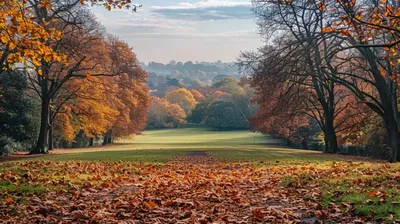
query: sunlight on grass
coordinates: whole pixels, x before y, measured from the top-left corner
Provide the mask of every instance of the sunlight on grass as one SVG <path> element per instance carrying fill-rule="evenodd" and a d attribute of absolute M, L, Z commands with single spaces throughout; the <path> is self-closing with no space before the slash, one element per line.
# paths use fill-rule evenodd
<path fill-rule="evenodd" d="M 192 151 L 205 151 L 222 161 L 229 162 L 253 162 L 268 161 L 297 164 L 308 161 L 320 162 L 329 161 L 340 161 L 345 159 L 341 156 L 335 156 L 325 155 L 317 151 L 293 149 L 274 146 L 279 141 L 272 138 L 261 134 L 248 131 L 211 131 L 206 129 L 194 128 L 187 128 L 183 129 L 171 129 L 146 131 L 141 135 L 135 136 L 134 140 L 128 139 L 120 139 L 118 144 L 90 148 L 70 149 L 58 149 L 54 151 L 54 155 L 44 158 L 52 160 L 78 160 L 101 161 L 125 161 L 148 162 L 166 162 L 175 156 L 180 156 Z"/>

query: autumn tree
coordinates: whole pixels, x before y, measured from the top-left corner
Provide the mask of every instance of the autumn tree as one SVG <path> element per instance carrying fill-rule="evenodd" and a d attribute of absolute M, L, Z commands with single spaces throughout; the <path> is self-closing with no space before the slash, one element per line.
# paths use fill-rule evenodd
<path fill-rule="evenodd" d="M 345 57 L 341 56 L 342 60 L 348 62 L 348 70 L 343 72 L 352 81 L 335 76 L 335 79 L 352 91 L 359 101 L 365 104 L 383 119 L 390 140 L 391 150 L 391 161 L 400 161 L 400 118 L 398 106 L 399 102 L 398 95 L 398 85 L 397 81 L 399 72 L 398 67 L 399 60 L 398 56 L 399 50 L 399 6 L 397 1 L 391 1 L 382 0 L 378 1 L 330 1 L 326 3 L 322 2 L 320 4 L 324 11 L 332 17 L 332 23 L 325 24 L 324 31 L 325 35 L 340 35 L 345 41 L 343 45 L 335 51 L 339 54 L 347 53 Z M 360 87 L 360 83 L 368 84 L 368 88 L 364 88 Z"/>
<path fill-rule="evenodd" d="M 61 111 L 56 120 L 56 129 L 58 141 L 63 140 L 71 143 L 79 133 L 90 139 L 91 146 L 95 137 L 104 136 L 104 144 L 111 143 L 113 137 L 122 137 L 139 133 L 145 128 L 147 115 L 147 110 L 149 102 L 148 89 L 145 84 L 146 82 L 147 73 L 138 66 L 136 57 L 131 48 L 125 43 L 112 36 L 107 39 L 109 52 L 108 58 L 119 58 L 117 67 L 126 67 L 125 73 L 118 76 L 102 76 L 92 77 L 85 79 L 73 79 L 61 88 L 57 96 L 53 101 L 55 108 L 60 108 Z M 57 113 L 59 109 L 52 110 Z"/>
<path fill-rule="evenodd" d="M 178 104 L 174 104 L 165 99 L 156 97 L 151 97 L 151 104 L 148 110 L 148 117 L 147 126 L 153 128 L 166 128 L 179 127 L 177 126 L 186 123 L 186 116 L 185 112 Z"/>
<path fill-rule="evenodd" d="M 184 110 L 186 114 L 189 114 L 191 110 L 195 107 L 196 103 L 197 103 L 192 93 L 186 89 L 184 88 L 178 88 L 180 89 L 173 90 L 167 93 L 165 97 L 169 102 L 173 104 L 177 104 Z"/>
<path fill-rule="evenodd" d="M 146 83 L 147 73 L 138 65 L 138 61 L 135 54 L 132 52 L 132 48 L 129 47 L 127 43 L 122 42 L 115 38 L 111 40 L 112 42 L 112 58 L 119 59 L 117 67 L 124 67 L 128 68 L 125 73 L 113 79 L 117 79 L 117 90 L 116 97 L 123 103 L 116 107 L 120 113 L 117 117 L 111 128 L 111 137 L 121 137 L 140 133 L 146 127 L 147 115 L 147 109 L 150 104 L 149 91 Z M 108 101 L 109 104 L 113 102 Z"/>
<path fill-rule="evenodd" d="M 41 126 L 36 147 L 30 153 L 46 153 L 49 128 L 51 124 L 50 108 L 51 102 L 57 95 L 59 90 L 68 82 L 75 79 L 82 79 L 101 76 L 117 76 L 125 73 L 132 68 L 118 63 L 119 61 L 123 61 L 123 53 L 115 54 L 107 41 L 105 39 L 99 25 L 88 12 L 75 5 L 72 5 L 68 2 L 59 2 L 49 9 L 40 7 L 40 4 L 31 6 L 38 12 L 45 10 L 46 13 L 39 13 L 36 19 L 49 20 L 47 26 L 62 30 L 62 36 L 57 40 L 50 41 L 46 43 L 47 46 L 52 47 L 53 51 L 63 56 L 62 62 L 55 60 L 46 61 L 43 58 L 39 66 L 32 66 L 30 69 L 34 71 L 30 77 L 30 81 L 36 90 L 42 101 L 41 120 Z M 52 17 L 60 18 L 56 21 L 53 21 Z"/>
<path fill-rule="evenodd" d="M 191 89 L 190 91 L 192 94 L 194 98 L 197 102 L 199 102 L 205 98 L 205 96 L 197 90 L 195 89 Z"/>
<path fill-rule="evenodd" d="M 341 40 L 325 36 L 322 31 L 327 16 L 321 10 L 317 2 L 299 1 L 281 2 L 265 0 L 254 2 L 254 12 L 259 18 L 258 24 L 261 29 L 264 36 L 273 40 L 274 47 L 266 47 L 259 50 L 259 55 L 245 54 L 244 58 L 248 58 L 249 66 L 253 71 L 260 73 L 260 68 L 266 73 L 272 74 L 267 70 L 274 66 L 282 68 L 284 70 L 274 69 L 281 77 L 275 79 L 282 81 L 284 80 L 294 87 L 299 86 L 305 87 L 299 90 L 306 93 L 309 105 L 315 113 L 312 115 L 317 118 L 325 136 L 326 152 L 336 153 L 338 149 L 337 137 L 334 123 L 335 117 L 335 94 L 337 85 L 332 78 L 338 72 L 338 68 L 331 57 L 327 57 L 333 49 L 341 43 Z M 249 65 L 255 60 L 260 62 L 257 66 Z M 265 61 L 274 62 L 270 65 L 266 65 Z M 278 37 L 272 34 L 279 31 Z M 256 58 L 264 58 L 259 60 Z"/>
<path fill-rule="evenodd" d="M 59 39 L 61 35 L 61 31 L 52 26 L 48 26 L 50 22 L 60 19 L 63 20 L 59 16 L 67 10 L 80 4 L 87 4 L 92 6 L 96 5 L 100 5 L 109 10 L 117 8 L 127 8 L 136 11 L 137 6 L 129 0 L 110 0 L 106 2 L 99 0 L 70 0 L 66 1 L 54 0 L 31 0 L 27 1 L 13 0 L 2 0 L 0 6 L 0 72 L 12 68 L 14 63 L 32 61 L 35 66 L 39 66 L 43 61 L 47 63 L 53 60 L 62 62 L 62 54 L 57 54 L 52 47 L 47 44 L 50 41 Z"/>

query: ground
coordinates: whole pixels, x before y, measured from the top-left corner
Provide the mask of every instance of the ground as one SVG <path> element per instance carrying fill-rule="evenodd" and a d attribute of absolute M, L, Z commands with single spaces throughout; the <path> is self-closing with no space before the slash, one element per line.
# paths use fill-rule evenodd
<path fill-rule="evenodd" d="M 328 155 L 313 151 L 284 148 L 272 145 L 277 141 L 264 136 L 246 131 L 216 132 L 200 129 L 173 129 L 175 130 L 147 131 L 131 140 L 120 140 L 120 144 L 105 147 L 65 150 L 56 150 L 50 155 L 35 157 L 13 156 L 14 161 L 0 163 L 0 220 L 9 221 L 13 223 L 53 223 L 57 222 L 110 223 L 252 223 L 260 222 L 271 223 L 367 223 L 396 222 L 400 213 L 400 166 L 363 158 Z"/>

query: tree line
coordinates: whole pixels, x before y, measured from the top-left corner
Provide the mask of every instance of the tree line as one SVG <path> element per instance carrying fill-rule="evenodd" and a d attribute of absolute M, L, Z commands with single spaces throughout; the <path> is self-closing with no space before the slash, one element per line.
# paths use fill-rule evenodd
<path fill-rule="evenodd" d="M 180 127 L 186 123 L 190 123 L 202 125 L 213 129 L 224 130 L 249 129 L 250 125 L 248 119 L 256 111 L 257 106 L 250 101 L 253 96 L 253 90 L 245 79 L 239 80 L 233 77 L 224 76 L 216 80 L 210 85 L 205 85 L 194 88 L 186 87 L 180 80 L 170 81 L 167 89 L 163 94 L 159 91 L 152 92 L 156 94 L 151 97 L 151 104 L 148 110 L 148 116 L 147 127 L 155 129 L 164 128 L 173 128 Z"/>
<path fill-rule="evenodd" d="M 258 0 L 253 2 L 253 12 L 258 18 L 258 27 L 267 44 L 256 51 L 242 53 L 238 63 L 250 78 L 250 82 L 255 89 L 256 94 L 255 101 L 262 107 L 252 119 L 256 130 L 296 139 L 306 142 L 308 137 L 295 134 L 302 130 L 312 129 L 316 124 L 322 131 L 321 139 L 325 142 L 324 152 L 337 153 L 342 145 L 368 145 L 374 152 L 391 161 L 400 161 L 400 155 L 399 74 L 400 13 L 398 1 L 372 0 L 363 1 L 345 0 L 310 0 L 306 1 L 294 0 Z"/>
<path fill-rule="evenodd" d="M 107 33 L 83 4 L 100 5 L 110 10 L 114 8 L 130 8 L 136 11 L 136 6 L 129 1 L 123 1 L 71 0 L 31 0 L 27 1 L 7 0 L 0 4 L 0 77 L 0 111 L 1 115 L 0 148 L 4 149 L 12 142 L 24 141 L 28 138 L 37 138 L 29 153 L 46 153 L 56 145 L 70 146 L 79 137 L 89 139 L 92 146 L 95 138 L 103 136 L 103 144 L 111 143 L 113 138 L 140 133 L 146 125 L 146 111 L 149 104 L 148 89 L 146 85 L 147 73 L 140 67 L 135 54 L 126 43 Z"/>

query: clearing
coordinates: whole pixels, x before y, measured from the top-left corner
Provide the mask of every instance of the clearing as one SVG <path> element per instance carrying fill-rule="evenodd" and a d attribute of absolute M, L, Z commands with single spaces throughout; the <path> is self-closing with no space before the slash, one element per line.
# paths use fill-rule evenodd
<path fill-rule="evenodd" d="M 259 222 L 274 223 L 337 223 L 396 222 L 400 213 L 400 166 L 361 158 L 322 154 L 318 152 L 284 148 L 272 145 L 277 142 L 270 138 L 246 131 L 218 132 L 192 128 L 167 130 L 148 131 L 132 140 L 124 140 L 119 144 L 103 147 L 76 149 L 55 150 L 51 155 L 29 158 L 21 156 L 14 161 L 0 163 L 0 221 L 15 223 L 69 223 L 73 222 L 92 223 L 251 223 Z"/>

